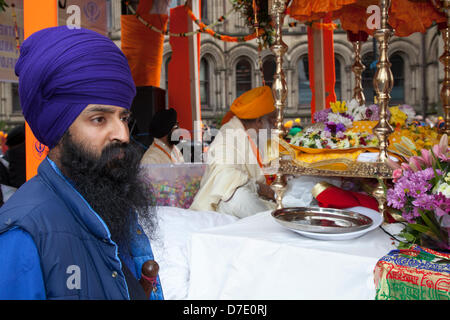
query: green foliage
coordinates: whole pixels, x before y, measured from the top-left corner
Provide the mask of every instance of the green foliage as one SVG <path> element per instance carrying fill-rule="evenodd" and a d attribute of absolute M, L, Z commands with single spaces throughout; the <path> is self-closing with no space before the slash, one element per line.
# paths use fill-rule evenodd
<path fill-rule="evenodd" d="M 10 126 L 3 120 L 0 120 L 0 131 L 8 132 L 10 130 Z"/>
<path fill-rule="evenodd" d="M 265 48 L 270 47 L 273 43 L 273 37 L 274 31 L 272 23 L 271 17 L 268 10 L 268 0 L 256 0 L 256 5 L 258 8 L 257 13 L 257 17 L 258 23 L 260 28 L 264 30 L 264 34 L 262 36 L 262 46 Z M 236 10 L 241 12 L 246 19 L 246 25 L 254 30 L 255 26 L 255 16 L 253 8 L 253 0 L 231 0 L 232 5 Z"/>
<path fill-rule="evenodd" d="M 6 4 L 5 0 L 0 0 L 0 12 L 5 11 L 6 11 L 6 8 L 9 7 L 7 3 Z"/>

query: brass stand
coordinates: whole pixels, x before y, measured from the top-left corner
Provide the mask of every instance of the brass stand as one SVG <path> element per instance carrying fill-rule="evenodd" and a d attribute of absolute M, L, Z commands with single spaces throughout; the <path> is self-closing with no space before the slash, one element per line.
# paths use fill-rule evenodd
<path fill-rule="evenodd" d="M 283 56 L 288 48 L 282 40 L 282 26 L 285 14 L 287 0 L 270 0 L 269 5 L 269 11 L 275 26 L 275 43 L 271 48 L 276 57 L 276 71 L 274 77 L 274 83 L 272 87 L 277 113 L 276 131 L 279 142 L 290 155 L 290 160 L 280 158 L 277 177 L 271 186 L 276 195 L 278 209 L 282 208 L 281 202 L 286 186 L 283 176 L 287 174 L 298 175 L 327 176 L 363 178 L 375 178 L 383 181 L 392 178 L 392 169 L 387 165 L 388 153 L 388 138 L 393 129 L 389 123 L 387 111 L 389 104 L 390 94 L 393 84 L 393 79 L 387 54 L 388 41 L 393 33 L 387 23 L 390 0 L 380 0 L 381 15 L 381 28 L 374 33 L 380 45 L 380 60 L 377 65 L 378 69 L 374 80 L 374 84 L 380 107 L 380 120 L 374 130 L 380 142 L 378 162 L 372 163 L 358 162 L 342 159 L 347 166 L 347 170 L 326 170 L 322 169 L 331 162 L 326 160 L 322 163 L 307 164 L 296 160 L 295 151 L 282 139 L 284 135 L 283 117 L 287 88 L 282 66 Z M 360 42 L 355 47 L 355 64 L 354 71 L 358 78 L 356 92 L 360 88 L 358 101 L 363 101 L 364 97 L 362 92 L 361 83 L 362 66 L 360 56 Z M 372 194 L 378 201 L 380 211 L 386 219 L 386 201 L 383 184 L 379 184 Z"/>
<path fill-rule="evenodd" d="M 379 51 L 380 55 L 374 80 L 374 86 L 380 111 L 380 118 L 379 122 L 375 127 L 373 131 L 379 140 L 380 145 L 379 162 L 385 162 L 388 158 L 387 150 L 389 143 L 388 139 L 393 130 L 392 126 L 390 125 L 387 112 L 389 107 L 390 95 L 393 85 L 393 76 L 390 67 L 391 65 L 389 61 L 387 52 L 389 40 L 393 33 L 387 22 L 388 18 L 388 12 L 390 5 L 390 0 L 380 0 L 381 16 L 381 22 L 380 29 L 375 31 L 374 36 L 377 40 L 379 44 Z"/>
<path fill-rule="evenodd" d="M 287 86 L 285 76 L 283 69 L 283 57 L 289 47 L 282 41 L 282 29 L 285 16 L 286 8 L 288 1 L 286 0 L 269 0 L 269 13 L 271 16 L 275 26 L 274 44 L 270 47 L 275 56 L 276 68 L 272 89 L 275 105 L 277 111 L 276 128 L 275 136 L 281 139 L 285 135 L 285 130 L 283 124 L 285 103 L 287 96 Z M 283 173 L 279 171 L 274 181 L 271 186 L 275 193 L 276 197 L 277 209 L 281 209 L 282 205 L 281 201 L 284 193 L 286 185 L 283 178 Z"/>
<path fill-rule="evenodd" d="M 391 2 L 390 0 L 380 0 L 381 18 L 380 29 L 375 31 L 374 36 L 377 40 L 379 44 L 379 51 L 380 55 L 374 80 L 374 87 L 376 92 L 378 104 L 380 109 L 380 120 L 373 130 L 379 141 L 379 153 L 378 162 L 386 163 L 388 157 L 389 136 L 393 131 L 393 129 L 389 122 L 388 115 L 388 111 L 390 99 L 390 93 L 392 89 L 394 80 L 390 67 L 391 65 L 388 58 L 388 44 L 393 32 L 391 28 L 388 24 L 388 13 Z M 378 200 L 379 206 L 379 210 L 385 217 L 386 213 L 386 200 L 383 185 L 385 180 L 381 178 L 381 182 L 373 192 L 373 196 Z"/>
<path fill-rule="evenodd" d="M 440 95 L 443 106 L 444 112 L 444 117 L 445 125 L 443 131 L 448 135 L 450 135 L 450 49 L 449 51 L 450 45 L 450 31 L 449 26 L 441 31 L 442 36 L 444 43 L 444 52 L 439 60 L 443 64 L 444 68 L 444 77 Z"/>
<path fill-rule="evenodd" d="M 441 30 L 441 32 L 444 44 L 444 51 L 439 60 L 443 64 L 444 68 L 444 77 L 440 94 L 441 99 L 443 107 L 445 125 L 443 129 L 443 133 L 450 135 L 450 28 L 450 0 L 431 0 L 437 9 L 445 14 L 447 19 L 447 22 Z"/>
<path fill-rule="evenodd" d="M 363 92 L 362 81 L 362 74 L 366 67 L 362 64 L 361 53 L 361 49 L 362 43 L 366 41 L 368 37 L 368 34 L 362 31 L 356 34 L 349 31 L 347 33 L 348 40 L 352 43 L 354 51 L 355 56 L 354 57 L 354 63 L 352 66 L 352 70 L 355 76 L 355 85 L 353 91 L 353 99 L 357 100 L 360 106 L 365 104 L 365 97 Z"/>

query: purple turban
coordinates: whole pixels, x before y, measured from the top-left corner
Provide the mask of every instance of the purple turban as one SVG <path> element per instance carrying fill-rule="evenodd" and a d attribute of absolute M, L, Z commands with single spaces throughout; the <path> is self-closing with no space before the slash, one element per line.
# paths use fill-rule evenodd
<path fill-rule="evenodd" d="M 61 26 L 41 30 L 33 34 L 24 41 L 20 52 L 20 56 L 14 70 L 19 79 L 19 94 L 24 117 L 36 138 L 51 149 L 55 146 L 70 126 L 88 104 L 97 104 L 112 105 L 129 109 L 136 94 L 136 90 L 127 59 L 121 51 L 110 39 L 93 31 L 85 29 L 70 29 L 66 26 Z"/>

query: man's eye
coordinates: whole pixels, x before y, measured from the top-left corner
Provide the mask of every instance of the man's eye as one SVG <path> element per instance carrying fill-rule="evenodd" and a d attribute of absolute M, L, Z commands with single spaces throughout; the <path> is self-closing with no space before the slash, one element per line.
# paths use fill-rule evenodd
<path fill-rule="evenodd" d="M 103 117 L 95 117 L 97 118 L 93 118 L 92 121 L 95 123 L 99 123 L 97 124 L 104 122 L 105 118 Z"/>
<path fill-rule="evenodd" d="M 122 118 L 122 122 L 123 121 L 127 123 L 131 122 L 130 121 L 130 116 L 123 116 Z"/>

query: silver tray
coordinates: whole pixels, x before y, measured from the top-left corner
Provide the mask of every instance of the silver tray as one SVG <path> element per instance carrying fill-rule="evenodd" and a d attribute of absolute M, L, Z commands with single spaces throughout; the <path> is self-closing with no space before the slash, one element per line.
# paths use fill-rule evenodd
<path fill-rule="evenodd" d="M 354 212 L 344 210 L 318 207 L 294 207 L 290 208 L 285 208 L 276 210 L 272 212 L 272 215 L 278 223 L 287 228 L 294 230 L 318 233 L 322 233 L 333 234 L 353 232 L 365 229 L 371 226 L 373 222 L 372 219 L 364 215 Z"/>

